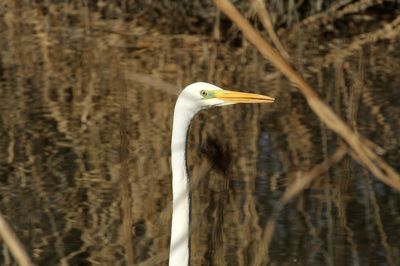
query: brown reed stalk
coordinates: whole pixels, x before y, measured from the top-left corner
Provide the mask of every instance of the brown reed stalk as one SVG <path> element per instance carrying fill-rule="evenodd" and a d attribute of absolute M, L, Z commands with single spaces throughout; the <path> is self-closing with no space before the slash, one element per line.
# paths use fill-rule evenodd
<path fill-rule="evenodd" d="M 332 4 L 328 9 L 323 12 L 312 15 L 306 18 L 293 27 L 296 30 L 300 28 L 305 28 L 308 30 L 313 30 L 319 27 L 321 27 L 337 19 L 339 19 L 349 14 L 361 13 L 361 12 L 374 5 L 381 4 L 384 0 L 360 0 L 356 1 L 350 0 L 343 0 Z"/>
<path fill-rule="evenodd" d="M 352 131 L 348 125 L 332 111 L 330 107 L 321 100 L 312 88 L 302 77 L 280 54 L 276 53 L 268 42 L 264 40 L 251 24 L 240 13 L 232 4 L 229 0 L 214 0 L 215 4 L 238 26 L 245 36 L 257 49 L 263 56 L 267 59 L 292 82 L 296 85 L 299 91 L 303 94 L 307 101 L 309 106 L 320 119 L 324 123 L 332 130 L 344 139 L 357 157 L 358 161 L 381 181 L 395 189 L 400 191 L 400 177 L 398 173 L 382 159 L 376 154 L 374 150 L 363 137 Z"/>
<path fill-rule="evenodd" d="M 5 244 L 9 249 L 19 265 L 24 266 L 32 266 L 34 265 L 26 251 L 24 247 L 15 234 L 10 226 L 1 214 L 0 215 L 0 236 L 3 240 Z"/>
<path fill-rule="evenodd" d="M 252 0 L 252 3 L 256 12 L 268 34 L 271 39 L 271 40 L 280 53 L 287 59 L 289 59 L 289 55 L 280 41 L 274 30 L 269 13 L 267 7 L 264 2 L 265 1 L 259 0 Z"/>
<path fill-rule="evenodd" d="M 385 250 L 384 254 L 388 265 L 392 266 L 397 265 L 393 257 L 393 252 L 390 245 L 389 244 L 388 240 L 388 236 L 384 229 L 383 220 L 381 216 L 381 212 L 379 204 L 375 194 L 374 188 L 372 187 L 371 180 L 366 180 L 365 182 L 367 187 L 366 188 L 367 191 L 369 195 L 368 196 L 370 200 L 372 209 L 377 231 L 378 231 L 383 249 Z"/>
<path fill-rule="evenodd" d="M 276 219 L 284 206 L 291 200 L 298 195 L 307 188 L 311 182 L 329 170 L 332 166 L 334 164 L 342 160 L 346 153 L 346 149 L 342 146 L 339 147 L 332 156 L 328 158 L 320 164 L 316 165 L 309 171 L 305 173 L 293 183 L 287 187 L 284 194 L 278 201 L 268 221 L 264 232 L 262 241 L 258 247 L 257 256 L 256 255 L 254 265 L 264 265 L 262 260 L 265 259 L 267 264 L 269 260 L 268 251 L 270 243 L 272 240 L 273 234 L 275 230 L 276 224 Z"/>
<path fill-rule="evenodd" d="M 400 16 L 396 17 L 398 18 L 393 19 L 390 23 L 386 23 L 385 26 L 374 31 L 369 32 L 360 34 L 353 38 L 351 42 L 344 47 L 340 49 L 336 49 L 331 51 L 322 58 L 320 65 L 323 66 L 328 66 L 337 61 L 342 61 L 356 52 L 360 50 L 364 46 L 375 43 L 382 40 L 388 40 L 396 38 L 399 36 L 400 28 Z"/>
<path fill-rule="evenodd" d="M 121 183 L 121 210 L 123 218 L 122 223 L 121 238 L 123 239 L 124 243 L 126 261 L 127 265 L 133 265 L 135 256 L 134 255 L 134 248 L 132 238 L 132 209 L 131 205 L 132 201 L 130 182 L 129 162 L 128 161 L 129 157 L 129 153 L 128 122 L 129 119 L 127 99 L 127 91 L 126 84 L 121 84 L 120 89 L 119 104 L 120 102 L 120 143 L 119 152 L 121 168 L 120 167 Z"/>

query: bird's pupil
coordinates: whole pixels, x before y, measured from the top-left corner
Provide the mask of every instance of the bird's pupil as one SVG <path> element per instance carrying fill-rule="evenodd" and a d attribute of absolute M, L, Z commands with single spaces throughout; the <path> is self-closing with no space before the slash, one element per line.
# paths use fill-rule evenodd
<path fill-rule="evenodd" d="M 207 94 L 207 92 L 203 90 L 202 92 L 201 90 L 201 95 L 204 96 L 208 95 Z"/>

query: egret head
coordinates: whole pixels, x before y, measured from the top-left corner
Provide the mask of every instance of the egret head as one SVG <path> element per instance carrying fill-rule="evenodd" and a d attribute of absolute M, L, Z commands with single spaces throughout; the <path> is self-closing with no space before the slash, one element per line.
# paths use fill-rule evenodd
<path fill-rule="evenodd" d="M 267 96 L 257 94 L 232 91 L 222 89 L 214 85 L 208 83 L 202 82 L 197 82 L 187 86 L 180 94 L 179 99 L 181 99 L 188 103 L 191 106 L 195 106 L 198 110 L 215 106 L 219 106 L 228 105 L 239 103 L 274 103 L 274 98 Z"/>

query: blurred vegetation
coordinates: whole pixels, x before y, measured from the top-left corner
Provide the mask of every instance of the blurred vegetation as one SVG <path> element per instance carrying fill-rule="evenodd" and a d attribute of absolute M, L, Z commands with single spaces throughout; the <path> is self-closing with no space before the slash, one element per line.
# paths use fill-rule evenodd
<path fill-rule="evenodd" d="M 224 87 L 264 93 L 275 97 L 278 101 L 272 106 L 239 106 L 202 112 L 193 121 L 189 139 L 189 166 L 192 179 L 192 261 L 193 265 L 250 265 L 268 253 L 271 265 L 400 265 L 400 199 L 398 193 L 375 179 L 369 172 L 348 156 L 332 165 L 315 178 L 307 190 L 276 212 L 277 203 L 287 187 L 329 159 L 341 144 L 337 136 L 325 127 L 311 111 L 303 98 L 290 83 L 254 50 L 227 18 L 219 12 L 212 1 L 150 1 L 27 1 L 5 0 L 0 3 L 0 210 L 17 234 L 35 263 L 39 265 L 165 265 L 168 258 L 170 226 L 171 178 L 169 162 L 169 143 L 174 102 L 180 89 L 195 81 L 204 80 Z M 369 0 L 306 1 L 270 0 L 265 2 L 274 30 L 296 69 L 317 89 L 318 93 L 353 129 L 373 141 L 388 163 L 399 171 L 400 113 L 400 41 L 400 9 L 397 1 Z M 254 1 L 232 1 L 268 39 Z M 224 154 L 229 162 L 221 172 L 215 169 L 210 153 L 214 149 Z M 270 218 L 277 220 L 271 244 L 266 247 L 262 235 Z M 3 265 L 16 265 L 7 247 L 3 245 L 0 260 Z"/>

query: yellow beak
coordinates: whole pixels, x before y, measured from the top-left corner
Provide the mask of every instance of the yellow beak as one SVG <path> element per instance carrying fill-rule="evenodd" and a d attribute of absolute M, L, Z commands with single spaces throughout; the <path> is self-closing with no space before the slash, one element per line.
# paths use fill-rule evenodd
<path fill-rule="evenodd" d="M 239 92 L 226 90 L 222 90 L 220 91 L 215 91 L 215 98 L 222 100 L 228 103 L 272 103 L 276 100 L 272 97 L 258 94 Z"/>

